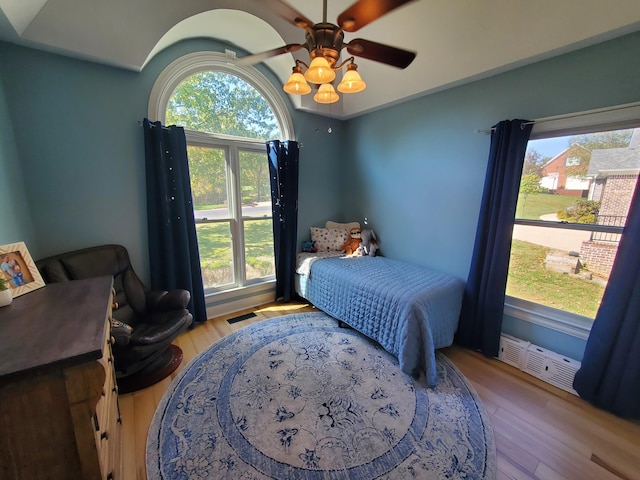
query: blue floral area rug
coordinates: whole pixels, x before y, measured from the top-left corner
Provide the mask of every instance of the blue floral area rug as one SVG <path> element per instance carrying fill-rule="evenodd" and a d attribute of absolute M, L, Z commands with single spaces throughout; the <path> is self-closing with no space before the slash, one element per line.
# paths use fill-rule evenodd
<path fill-rule="evenodd" d="M 352 329 L 338 328 L 336 320 L 321 312 L 282 316 L 248 326 L 224 338 L 199 355 L 177 376 L 159 404 L 151 425 L 147 445 L 147 472 L 149 480 L 210 479 L 254 480 L 405 479 L 494 479 L 496 467 L 494 439 L 488 416 L 477 394 L 456 367 L 442 354 L 437 355 L 438 379 L 437 388 L 429 388 L 401 372 L 397 360 L 378 345 Z"/>

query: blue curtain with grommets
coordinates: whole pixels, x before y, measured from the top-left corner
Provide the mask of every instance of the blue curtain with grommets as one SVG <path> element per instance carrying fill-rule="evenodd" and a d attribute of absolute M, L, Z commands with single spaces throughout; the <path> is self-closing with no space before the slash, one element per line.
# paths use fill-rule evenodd
<path fill-rule="evenodd" d="M 623 417 L 640 418 L 640 181 L 637 181 L 633 198 L 619 245 L 615 261 L 599 308 L 588 339 L 580 369 L 576 374 L 573 385 L 581 397 L 599 407 Z"/>
<path fill-rule="evenodd" d="M 497 356 L 499 348 L 513 228 L 525 153 L 533 122 L 518 119 L 501 121 L 492 128 L 490 151 L 470 271 L 465 289 L 456 340 L 459 344 L 479 351 L 488 356 Z"/>
<path fill-rule="evenodd" d="M 185 133 L 182 127 L 173 126 L 165 127 L 159 122 L 152 122 L 145 118 L 143 122 L 145 153 L 147 196 L 148 236 L 150 264 L 151 286 L 153 290 L 185 289 L 191 293 L 189 309 L 194 318 L 194 322 L 203 322 L 207 320 L 204 292 L 196 232 L 191 190 Z"/>
<path fill-rule="evenodd" d="M 295 276 L 297 245 L 298 200 L 299 152 L 298 143 L 294 141 L 286 141 L 282 142 L 275 140 L 266 143 L 270 175 L 275 266 L 276 276 L 276 300 L 289 301 L 295 297 Z"/>

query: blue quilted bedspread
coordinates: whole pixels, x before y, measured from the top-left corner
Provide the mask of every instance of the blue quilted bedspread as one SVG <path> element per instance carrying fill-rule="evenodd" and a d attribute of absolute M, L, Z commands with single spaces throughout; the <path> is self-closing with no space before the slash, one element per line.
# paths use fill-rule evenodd
<path fill-rule="evenodd" d="M 464 283 L 461 279 L 423 267 L 382 257 L 332 257 L 316 261 L 312 264 L 309 276 L 299 275 L 297 287 L 298 293 L 318 308 L 347 324 L 380 343 L 386 350 L 396 356 L 403 372 L 416 376 L 422 371 L 425 375 L 427 384 L 433 386 L 436 382 L 435 349 L 451 345 L 457 327 L 464 287 Z"/>

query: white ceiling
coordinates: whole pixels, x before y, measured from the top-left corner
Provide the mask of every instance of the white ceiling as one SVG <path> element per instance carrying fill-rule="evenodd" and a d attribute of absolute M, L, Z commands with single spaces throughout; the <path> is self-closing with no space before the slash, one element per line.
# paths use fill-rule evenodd
<path fill-rule="evenodd" d="M 294 99 L 295 107 L 334 117 L 349 118 L 398 102 L 460 84 L 626 34 L 640 29 L 640 0 L 417 0 L 395 10 L 358 31 L 345 34 L 345 41 L 361 38 L 416 51 L 418 56 L 407 69 L 401 70 L 364 59 L 357 59 L 359 70 L 368 86 L 364 92 L 347 96 L 331 106 L 318 106 L 307 96 Z M 163 48 L 186 38 L 210 37 L 224 40 L 251 53 L 257 53 L 291 43 L 304 43 L 304 32 L 268 11 L 260 0 L 0 0 L 0 39 L 71 56 L 139 71 Z M 322 21 L 322 0 L 289 0 L 289 4 L 315 22 Z M 290 53 L 265 61 L 284 84 L 290 73 L 295 59 Z M 328 0 L 327 21 L 335 22 L 338 14 L 356 0 Z M 306 50 L 293 54 L 305 60 Z"/>

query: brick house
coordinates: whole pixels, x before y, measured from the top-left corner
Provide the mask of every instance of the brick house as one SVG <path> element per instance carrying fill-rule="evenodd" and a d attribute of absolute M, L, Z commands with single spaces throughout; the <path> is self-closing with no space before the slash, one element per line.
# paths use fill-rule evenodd
<path fill-rule="evenodd" d="M 561 152 L 544 164 L 541 172 L 542 178 L 540 182 L 540 186 L 547 189 L 552 193 L 565 196 L 580 197 L 586 197 L 589 191 L 591 180 L 585 177 L 586 167 L 590 161 L 591 151 L 578 144 L 574 144 Z"/>
<path fill-rule="evenodd" d="M 603 225 L 624 226 L 631 203 L 634 190 L 640 171 L 640 129 L 635 129 L 628 147 L 597 150 L 592 150 L 587 176 L 590 180 L 589 199 L 601 202 L 596 223 Z M 583 242 L 580 254 L 582 259 L 587 265 L 590 271 L 608 277 L 615 258 L 620 235 L 594 232 L 589 242 Z"/>

